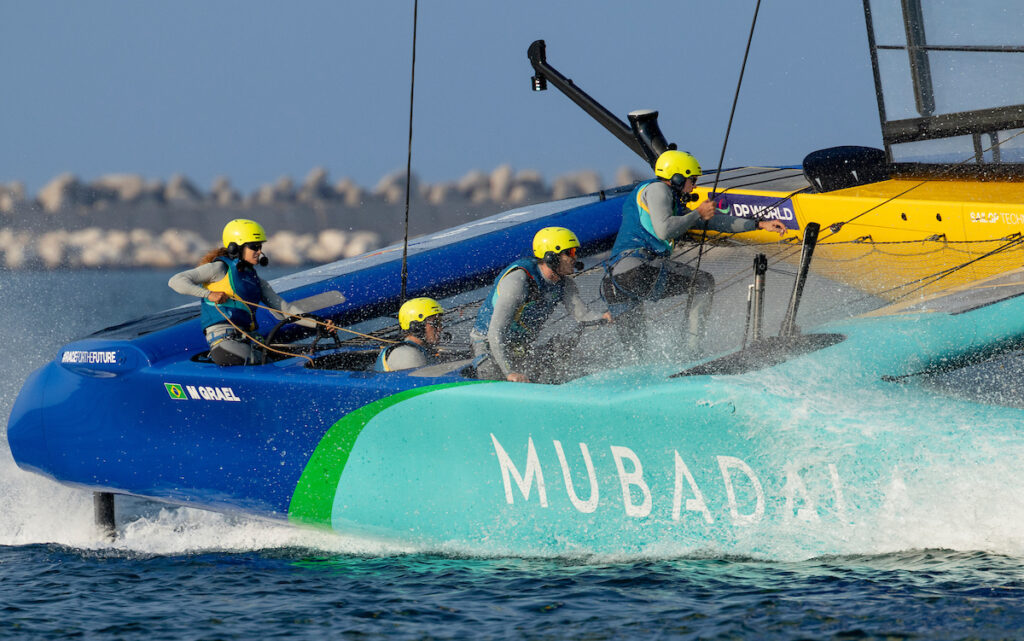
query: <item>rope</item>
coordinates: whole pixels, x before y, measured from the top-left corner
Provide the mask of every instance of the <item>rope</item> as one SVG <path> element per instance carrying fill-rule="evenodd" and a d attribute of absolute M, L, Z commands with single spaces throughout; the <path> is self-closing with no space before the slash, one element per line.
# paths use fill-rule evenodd
<path fill-rule="evenodd" d="M 341 331 L 361 337 L 385 343 L 392 343 L 396 344 L 402 342 L 383 338 L 342 327 L 316 320 L 318 319 L 307 317 L 302 318 L 319 326 L 330 327 L 337 331 Z M 229 298 L 246 304 L 255 307 L 279 314 L 288 317 L 295 317 L 295 314 L 257 303 L 253 303 L 245 301 L 238 297 L 231 294 L 227 294 Z"/>
<path fill-rule="evenodd" d="M 407 155 L 406 185 L 405 194 L 405 208 L 404 229 L 401 274 L 401 301 L 406 301 L 408 269 L 407 263 L 408 253 L 410 201 L 411 181 L 411 162 L 413 131 L 413 112 L 415 77 L 416 43 L 418 7 L 418 0 L 415 0 L 414 5 L 412 55 L 410 93 L 409 128 Z"/>
<path fill-rule="evenodd" d="M 264 343 L 255 337 L 251 335 L 234 323 L 223 310 L 220 305 L 215 304 L 215 308 L 229 324 L 246 338 L 253 343 L 268 351 L 287 356 L 298 356 L 307 360 L 313 365 L 313 359 L 308 356 L 301 354 L 297 354 L 276 349 Z"/>

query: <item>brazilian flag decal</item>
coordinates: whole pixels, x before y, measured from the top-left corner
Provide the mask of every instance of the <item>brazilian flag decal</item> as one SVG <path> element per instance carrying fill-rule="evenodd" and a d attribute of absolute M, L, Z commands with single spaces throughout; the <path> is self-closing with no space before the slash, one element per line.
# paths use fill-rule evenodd
<path fill-rule="evenodd" d="M 180 384 L 168 383 L 164 383 L 167 392 L 171 399 L 178 400 L 187 400 L 184 390 Z"/>

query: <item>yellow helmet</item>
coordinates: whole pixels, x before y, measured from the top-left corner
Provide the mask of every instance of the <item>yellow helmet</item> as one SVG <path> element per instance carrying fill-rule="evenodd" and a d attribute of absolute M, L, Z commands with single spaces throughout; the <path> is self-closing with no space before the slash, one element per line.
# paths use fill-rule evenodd
<path fill-rule="evenodd" d="M 421 297 L 408 300 L 401 306 L 398 316 L 400 326 L 402 330 L 409 330 L 412 322 L 423 322 L 432 316 L 444 313 L 444 310 L 436 300 L 426 297 Z"/>
<path fill-rule="evenodd" d="M 266 234 L 262 226 L 254 221 L 246 219 L 235 219 L 226 224 L 222 234 L 223 245 L 226 249 L 233 243 L 239 247 L 247 243 L 254 242 L 262 243 L 266 241 Z"/>
<path fill-rule="evenodd" d="M 550 252 L 557 254 L 572 248 L 580 248 L 580 243 L 576 236 L 571 230 L 561 227 L 548 227 L 542 229 L 535 234 L 533 242 L 533 248 L 534 256 L 539 259 L 544 259 L 547 253 Z"/>
<path fill-rule="evenodd" d="M 683 180 L 691 177 L 695 179 L 702 174 L 701 168 L 696 158 L 692 155 L 686 152 L 675 150 L 664 151 L 658 158 L 655 167 L 655 173 L 657 177 L 667 180 L 672 180 L 676 174 L 683 178 L 677 179 L 681 185 Z"/>

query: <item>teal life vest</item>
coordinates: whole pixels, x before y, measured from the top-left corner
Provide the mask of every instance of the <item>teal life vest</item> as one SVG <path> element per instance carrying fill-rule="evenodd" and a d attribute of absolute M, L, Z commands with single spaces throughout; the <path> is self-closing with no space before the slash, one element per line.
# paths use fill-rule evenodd
<path fill-rule="evenodd" d="M 252 266 L 239 268 L 240 259 L 231 259 L 224 257 L 217 257 L 227 266 L 228 272 L 221 280 L 205 285 L 211 291 L 219 291 L 241 298 L 243 302 L 231 299 L 217 305 L 205 297 L 201 302 L 201 322 L 204 329 L 217 324 L 227 324 L 225 316 L 235 325 L 246 331 L 256 331 L 255 308 L 249 304 L 258 304 L 262 298 L 261 280 Z"/>
<path fill-rule="evenodd" d="M 415 347 L 423 353 L 426 359 L 426 365 L 433 365 L 440 362 L 436 355 L 424 346 L 409 340 L 405 340 L 401 343 L 385 347 L 380 352 L 374 365 L 374 371 L 381 372 L 386 372 L 395 371 L 387 366 L 387 358 L 394 349 L 404 345 Z"/>
<path fill-rule="evenodd" d="M 654 231 L 649 211 L 641 199 L 643 191 L 658 180 L 651 180 L 639 184 L 624 203 L 622 220 L 619 231 L 610 253 L 609 263 L 613 264 L 626 255 L 648 253 L 658 256 L 667 257 L 671 255 L 674 244 L 659 237 Z M 678 210 L 678 204 L 674 204 L 674 209 Z"/>
<path fill-rule="evenodd" d="M 563 280 L 553 283 L 546 280 L 541 273 L 537 260 L 525 258 L 510 264 L 496 279 L 489 296 L 486 297 L 478 312 L 474 328 L 476 332 L 486 335 L 492 318 L 502 278 L 518 268 L 524 270 L 528 274 L 529 291 L 525 300 L 515 312 L 507 336 L 512 342 L 522 344 L 532 342 L 540 331 L 545 321 L 550 317 L 558 303 L 562 301 L 564 293 Z"/>

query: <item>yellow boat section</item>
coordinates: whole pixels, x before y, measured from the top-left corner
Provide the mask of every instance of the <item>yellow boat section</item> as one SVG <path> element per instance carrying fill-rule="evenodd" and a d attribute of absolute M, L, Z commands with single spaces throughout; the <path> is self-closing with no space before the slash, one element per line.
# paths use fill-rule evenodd
<path fill-rule="evenodd" d="M 817 222 L 821 228 L 812 268 L 816 273 L 891 301 L 915 294 L 933 293 L 1006 272 L 1024 265 L 1024 183 L 918 179 L 889 180 L 825 193 L 799 193 L 792 174 L 786 175 L 785 191 L 773 189 L 752 189 L 741 186 L 746 180 L 725 180 L 725 172 L 717 192 L 725 192 L 731 203 L 755 197 L 756 202 L 772 201 L 756 213 L 789 221 L 790 232 L 780 241 L 778 234 L 759 231 L 733 236 L 738 242 L 765 245 L 764 252 L 773 258 L 796 262 L 799 258 L 803 230 L 809 222 Z M 710 185 L 699 185 L 696 191 L 702 199 L 708 196 Z M 709 239 L 719 235 L 709 232 Z"/>

